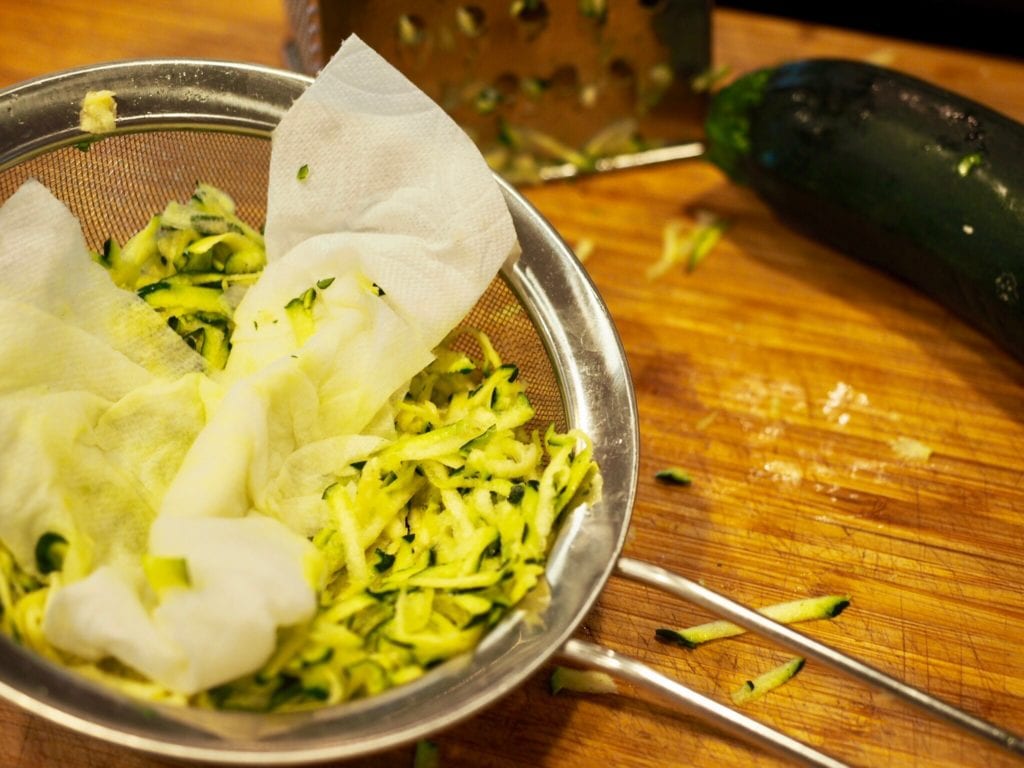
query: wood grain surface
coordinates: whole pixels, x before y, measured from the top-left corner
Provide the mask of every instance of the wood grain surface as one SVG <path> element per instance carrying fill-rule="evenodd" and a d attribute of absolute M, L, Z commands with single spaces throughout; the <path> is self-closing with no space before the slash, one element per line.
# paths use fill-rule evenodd
<path fill-rule="evenodd" d="M 751 606 L 833 591 L 851 594 L 852 606 L 835 621 L 804 625 L 806 632 L 977 715 L 1022 732 L 1024 719 L 1024 367 L 934 303 L 903 284 L 791 232 L 753 196 L 701 161 L 691 161 L 525 190 L 571 245 L 588 238 L 595 245 L 586 265 L 617 323 L 631 367 L 640 409 L 642 458 L 627 554 L 694 578 Z M 436 738 L 443 766 L 680 766 L 783 765 L 625 685 L 616 696 L 549 695 L 549 667 L 488 710 Z M 251 0 L 239 14 L 234 4 L 143 1 L 126 4 L 67 1 L 3 4 L 0 31 L 0 85 L 80 64 L 143 56 L 183 55 L 281 64 L 286 31 L 282 6 L 274 0 Z M 746 708 L 751 715 L 857 766 L 1002 766 L 1020 764 L 1010 756 L 811 662 L 793 682 Z M 736 72 L 811 54 L 867 58 L 940 82 L 1024 121 L 1024 62 L 935 48 L 742 13 L 718 11 L 715 17 L 714 57 Z M 724 703 L 733 686 L 789 657 L 787 652 L 748 635 L 687 652 L 656 642 L 654 629 L 703 621 L 708 614 L 646 588 L 613 578 L 578 634 L 633 656 Z M 8 704 L 0 704 L 0 765 L 14 768 L 176 765 L 67 732 Z M 663 227 L 673 219 L 693 221 L 702 209 L 727 218 L 732 225 L 715 251 L 692 274 L 679 269 L 651 281 L 644 272 L 661 254 Z M 666 465 L 681 465 L 694 476 L 688 488 L 659 485 L 652 476 Z M 891 442 L 905 436 L 933 449 L 926 461 L 901 458 Z M 354 763 L 367 766 L 412 765 L 409 747 Z"/>

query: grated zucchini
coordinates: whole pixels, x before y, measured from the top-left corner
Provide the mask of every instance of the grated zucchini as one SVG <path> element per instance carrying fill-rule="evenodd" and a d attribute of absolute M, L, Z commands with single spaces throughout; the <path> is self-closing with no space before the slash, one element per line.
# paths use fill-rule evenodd
<path fill-rule="evenodd" d="M 148 554 L 143 556 L 143 572 L 151 588 L 158 594 L 174 588 L 187 588 L 191 586 L 191 580 L 188 569 L 187 562 L 184 558 L 157 556 Z"/>
<path fill-rule="evenodd" d="M 109 90 L 89 91 L 82 100 L 79 116 L 80 123 L 79 128 L 84 132 L 92 134 L 106 134 L 114 131 L 116 126 L 117 106 L 115 98 L 115 93 Z"/>
<path fill-rule="evenodd" d="M 199 182 L 187 203 L 171 202 L 121 247 L 112 237 L 107 239 L 101 252 L 92 254 L 95 261 L 107 268 L 113 281 L 122 288 L 135 291 L 163 316 L 185 341 L 203 357 L 211 370 L 220 370 L 226 365 L 233 328 L 233 308 L 224 295 L 229 284 L 253 282 L 266 264 L 263 236 L 237 216 L 235 202 L 227 193 L 207 183 Z"/>
<path fill-rule="evenodd" d="M 697 211 L 696 222 L 692 224 L 680 219 L 673 219 L 667 222 L 663 229 L 663 238 L 662 253 L 658 261 L 650 266 L 646 272 L 647 279 L 659 278 L 682 261 L 686 272 L 691 272 L 702 262 L 718 243 L 730 225 L 728 221 L 708 211 Z"/>
<path fill-rule="evenodd" d="M 688 486 L 692 484 L 692 478 L 686 471 L 678 467 L 667 467 L 656 472 L 655 475 L 656 480 L 668 484 L 673 485 Z"/>
<path fill-rule="evenodd" d="M 557 694 L 564 690 L 580 693 L 595 694 L 601 694 L 616 693 L 618 689 L 614 679 L 606 673 L 593 670 L 581 670 L 558 666 L 553 672 L 550 678 L 549 686 L 552 694 Z"/>
<path fill-rule="evenodd" d="M 742 705 L 759 698 L 789 681 L 803 668 L 805 661 L 802 657 L 795 657 L 753 679 L 747 680 L 739 687 L 730 693 L 730 697 L 735 704 Z"/>
<path fill-rule="evenodd" d="M 322 501 L 332 511 L 332 522 L 312 539 L 327 563 L 316 616 L 306 624 L 281 630 L 276 651 L 257 673 L 183 699 L 125 668 L 67 658 L 48 644 L 39 627 L 50 584 L 59 578 L 66 541 L 56 532 L 42 535 L 37 549 L 41 579 L 22 572 L 6 549 L 0 547 L 0 626 L 17 641 L 135 696 L 219 709 L 257 711 L 300 710 L 373 695 L 416 679 L 442 661 L 472 650 L 486 632 L 542 582 L 546 554 L 559 520 L 567 510 L 600 487 L 589 439 L 579 431 L 541 433 L 528 426 L 534 415 L 517 368 L 502 362 L 487 337 L 473 330 L 454 334 L 439 351 L 435 361 L 414 379 L 393 420 L 398 437 L 358 463 L 338 470 L 339 479 L 325 488 Z M 182 557 L 146 556 L 143 572 L 154 593 L 192 587 L 187 563 Z M 560 672 L 556 688 L 582 690 L 587 679 Z M 479 341 L 480 355 L 467 354 L 460 340 L 468 336 Z M 609 685 L 593 679 L 595 690 Z"/>
<path fill-rule="evenodd" d="M 38 538 L 35 548 L 35 558 L 38 571 L 42 574 L 46 574 L 61 570 L 68 547 L 68 541 L 63 535 L 53 532 L 46 532 Z"/>
<path fill-rule="evenodd" d="M 430 740 L 424 739 L 417 742 L 415 748 L 413 764 L 413 768 L 440 768 L 440 762 L 439 751 L 436 743 Z"/>

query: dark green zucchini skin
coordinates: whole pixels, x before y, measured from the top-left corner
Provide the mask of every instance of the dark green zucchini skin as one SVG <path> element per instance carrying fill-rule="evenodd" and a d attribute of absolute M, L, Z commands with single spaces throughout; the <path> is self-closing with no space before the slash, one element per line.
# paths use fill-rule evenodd
<path fill-rule="evenodd" d="M 735 180 L 750 186 L 788 223 L 843 252 L 894 274 L 931 296 L 1024 362 L 1024 125 L 967 98 L 899 72 L 861 62 L 811 58 L 744 75 L 713 96 L 707 119 L 708 158 Z"/>

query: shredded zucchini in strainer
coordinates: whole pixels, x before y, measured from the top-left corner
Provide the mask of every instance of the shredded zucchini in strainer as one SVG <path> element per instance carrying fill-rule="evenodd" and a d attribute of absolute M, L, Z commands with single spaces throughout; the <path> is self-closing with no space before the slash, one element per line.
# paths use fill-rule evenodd
<path fill-rule="evenodd" d="M 0 547 L 0 629 L 28 648 L 137 698 L 220 709 L 270 711 L 303 709 L 369 696 L 418 678 L 435 665 L 472 649 L 491 628 L 542 581 L 547 553 L 561 517 L 575 504 L 599 491 L 600 479 L 589 438 L 579 430 L 534 429 L 534 411 L 516 366 L 504 363 L 483 331 L 458 328 L 438 349 L 434 361 L 411 381 L 403 400 L 394 408 L 395 437 L 363 460 L 337 467 L 319 500 L 329 522 L 311 537 L 320 554 L 321 571 L 309 577 L 318 586 L 318 610 L 309 622 L 279 630 L 276 651 L 258 672 L 191 696 L 178 695 L 110 658 L 88 664 L 53 647 L 42 632 L 42 619 L 50 592 L 61 585 L 65 540 L 54 535 L 37 546 L 38 577 L 21 568 L 7 549 Z M 191 588 L 187 562 L 172 557 L 147 560 L 145 575 L 154 591 Z M 188 316 L 192 309 L 183 303 L 171 317 Z M 224 193 L 202 184 L 210 199 Z M 119 261 L 99 260 L 113 270 Z M 138 290 L 137 280 L 123 287 Z"/>
<path fill-rule="evenodd" d="M 470 649 L 541 580 L 550 541 L 564 512 L 596 489 L 599 479 L 589 439 L 577 429 L 561 434 L 550 426 L 543 435 L 526 427 L 534 414 L 515 366 L 502 363 L 484 334 L 472 330 L 484 352 L 478 361 L 448 345 L 441 348 L 435 362 L 415 378 L 394 419 L 399 436 L 364 462 L 338 469 L 343 478 L 324 489 L 323 500 L 331 510 L 332 523 L 312 539 L 327 562 L 317 615 L 307 624 L 281 630 L 276 652 L 258 673 L 199 694 L 187 703 L 205 707 L 265 711 L 305 708 L 371 695 L 418 677 L 433 666 Z M 184 703 L 182 699 L 109 660 L 93 664 L 76 663 L 48 644 L 39 627 L 48 590 L 61 577 L 58 570 L 37 579 L 20 569 L 6 550 L 0 550 L 0 627 L 16 641 L 136 697 Z"/>

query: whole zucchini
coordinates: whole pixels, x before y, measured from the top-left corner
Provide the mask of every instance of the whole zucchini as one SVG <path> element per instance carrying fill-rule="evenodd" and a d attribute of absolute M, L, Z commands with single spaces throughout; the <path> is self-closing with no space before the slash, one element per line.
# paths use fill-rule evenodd
<path fill-rule="evenodd" d="M 922 290 L 986 334 L 1019 359 L 1024 357 L 1024 125 L 983 105 L 902 73 L 861 62 L 831 59 L 807 59 L 748 73 L 714 95 L 707 120 L 708 158 L 735 180 L 753 188 L 785 221 L 837 249 L 886 270 Z"/>

